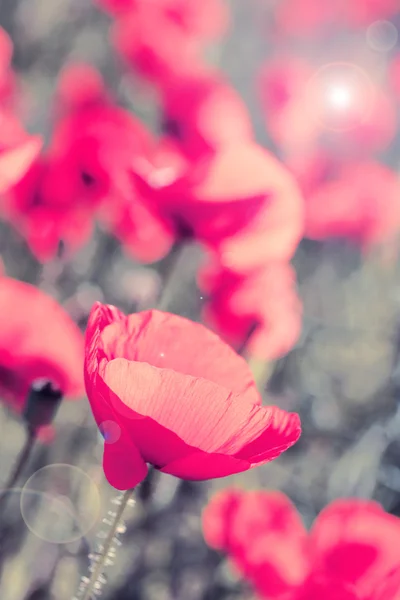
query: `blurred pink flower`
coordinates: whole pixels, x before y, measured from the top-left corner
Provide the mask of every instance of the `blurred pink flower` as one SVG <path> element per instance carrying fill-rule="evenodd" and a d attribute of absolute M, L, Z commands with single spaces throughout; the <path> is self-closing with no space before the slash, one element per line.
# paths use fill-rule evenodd
<path fill-rule="evenodd" d="M 250 581 L 261 598 L 287 600 L 397 600 L 399 590 L 400 560 L 397 550 L 400 538 L 400 520 L 388 514 L 375 502 L 355 499 L 335 500 L 320 513 L 311 530 L 307 533 L 295 508 L 286 496 L 279 492 L 254 491 L 250 492 L 227 489 L 216 495 L 205 509 L 203 516 L 203 528 L 206 541 L 214 548 L 226 552 L 241 575 Z"/>

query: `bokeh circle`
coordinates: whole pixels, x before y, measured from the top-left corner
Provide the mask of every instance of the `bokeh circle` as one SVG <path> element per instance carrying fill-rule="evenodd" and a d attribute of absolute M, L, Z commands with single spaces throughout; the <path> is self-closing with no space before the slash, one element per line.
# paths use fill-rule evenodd
<path fill-rule="evenodd" d="M 116 443 L 119 439 L 121 435 L 121 429 L 118 423 L 111 420 L 107 420 L 102 422 L 99 426 L 99 430 L 103 441 L 107 444 L 112 444 Z"/>
<path fill-rule="evenodd" d="M 367 42 L 371 49 L 378 52 L 387 52 L 391 50 L 396 46 L 398 38 L 398 31 L 394 24 L 389 21 L 381 20 L 373 23 L 368 27 L 366 34 Z"/>
<path fill-rule="evenodd" d="M 307 87 L 307 98 L 309 105 L 313 107 L 313 116 L 322 128 L 333 131 L 344 131 L 353 129 L 359 126 L 369 118 L 372 110 L 375 98 L 375 92 L 374 87 L 367 73 L 360 67 L 354 64 L 345 62 L 336 62 L 325 65 L 318 70 L 311 79 Z"/>
<path fill-rule="evenodd" d="M 86 473 L 77 467 L 66 464 L 52 464 L 37 471 L 27 481 L 21 492 L 20 505 L 22 517 L 30 531 L 42 540 L 53 543 L 64 544 L 78 540 L 87 534 L 94 526 L 99 519 L 101 508 L 100 494 L 96 485 Z"/>

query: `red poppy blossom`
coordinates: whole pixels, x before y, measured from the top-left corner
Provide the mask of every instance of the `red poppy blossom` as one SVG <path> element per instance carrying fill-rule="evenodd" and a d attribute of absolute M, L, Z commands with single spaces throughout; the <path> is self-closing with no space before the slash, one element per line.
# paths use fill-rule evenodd
<path fill-rule="evenodd" d="M 343 2 L 343 9 L 345 17 L 349 24 L 358 27 L 369 25 L 377 20 L 389 19 L 399 12 L 399 5 L 397 0 L 356 0 L 351 3 Z"/>
<path fill-rule="evenodd" d="M 82 369 L 84 345 L 82 333 L 60 305 L 52 298 L 34 286 L 0 275 L 0 314 L 2 315 L 0 331 L 0 395 L 14 409 L 20 412 L 25 401 L 32 382 L 37 379 L 49 379 L 62 391 L 65 396 L 78 397 L 84 394 L 84 386 Z"/>
<path fill-rule="evenodd" d="M 11 40 L 4 30 L 0 27 L 0 194 L 3 194 L 25 174 L 38 155 L 42 146 L 42 139 L 38 136 L 31 136 L 26 133 L 13 110 L 15 91 L 15 78 L 10 66 L 13 48 Z"/>
<path fill-rule="evenodd" d="M 258 91 L 268 132 L 278 144 L 284 148 L 286 152 L 290 152 L 294 149 L 304 147 L 314 143 L 320 132 L 320 127 L 315 114 L 315 103 L 310 103 L 308 95 L 310 82 L 315 74 L 315 70 L 311 64 L 304 60 L 289 56 L 290 57 L 268 60 L 261 68 L 258 79 Z"/>
<path fill-rule="evenodd" d="M 281 35 L 306 35 L 312 33 L 324 31 L 324 26 L 334 21 L 336 12 L 333 3 L 323 3 L 318 0 L 284 0 L 276 7 L 275 17 L 276 28 Z"/>
<path fill-rule="evenodd" d="M 129 13 L 136 15 L 148 11 L 149 16 L 156 13 L 165 18 L 167 22 L 178 26 L 189 36 L 205 40 L 212 40 L 221 37 L 226 31 L 229 21 L 229 13 L 227 5 L 223 0 L 205 0 L 200 3 L 190 0 L 153 0 L 152 5 L 155 10 L 149 8 L 149 3 L 145 0 L 95 0 L 99 6 L 114 16 L 124 17 Z"/>
<path fill-rule="evenodd" d="M 303 233 L 303 200 L 294 179 L 281 163 L 264 149 L 252 143 L 228 145 L 205 163 L 200 163 L 197 169 L 195 162 L 191 171 L 169 184 L 162 185 L 161 178 L 157 178 L 157 169 L 149 171 L 153 181 L 147 175 L 147 181 L 135 174 L 141 181 L 141 192 L 150 197 L 157 206 L 161 217 L 175 224 L 177 232 L 184 231 L 216 255 L 222 267 L 239 274 L 244 274 L 264 266 L 267 262 L 286 261 L 292 257 Z"/>
<path fill-rule="evenodd" d="M 346 165 L 342 168 L 336 178 L 323 184 L 312 194 L 306 200 L 306 215 L 305 236 L 315 239 L 323 239 L 329 237 L 347 237 L 361 244 L 364 249 L 368 249 L 379 244 L 397 241 L 400 229 L 400 207 L 398 201 L 400 186 L 397 175 L 381 164 L 370 162 Z"/>
<path fill-rule="evenodd" d="M 14 116 L 5 112 L 0 109 L 0 194 L 6 193 L 11 187 L 19 182 L 26 174 L 38 156 L 42 147 L 42 139 L 38 136 L 31 136 L 26 133 Z"/>
<path fill-rule="evenodd" d="M 126 189 L 127 181 L 127 173 L 135 157 L 148 151 L 153 142 L 151 135 L 138 119 L 109 100 L 105 92 L 97 98 L 97 90 L 101 91 L 100 83 L 92 79 L 87 88 L 75 90 L 69 87 L 70 82 L 63 78 L 61 82 L 64 86 L 63 102 L 73 108 L 56 123 L 48 152 L 50 166 L 45 185 L 48 189 L 43 191 L 46 196 L 53 195 L 57 205 L 66 205 L 84 201 L 86 205 L 96 206 L 115 190 Z M 73 75 L 77 78 L 73 81 L 79 84 L 80 78 L 76 70 Z"/>
<path fill-rule="evenodd" d="M 203 312 L 204 320 L 233 346 L 239 348 L 246 344 L 246 354 L 269 360 L 281 357 L 294 347 L 301 333 L 302 319 L 301 303 L 296 293 L 296 282 L 294 270 L 288 263 L 269 263 L 262 269 L 244 277 L 239 276 L 211 264 L 207 270 L 203 270 L 200 277 L 200 287 L 207 290 L 209 297 Z"/>
<path fill-rule="evenodd" d="M 163 128 L 165 135 L 171 139 L 186 158 L 193 161 L 202 160 L 234 143 L 251 142 L 254 138 L 250 116 L 247 107 L 240 96 L 219 73 L 209 70 L 200 74 L 192 73 L 188 76 L 171 78 L 161 94 L 161 99 L 163 115 Z"/>
<path fill-rule="evenodd" d="M 7 217 L 25 237 L 33 253 L 42 261 L 50 260 L 56 252 L 60 241 L 64 242 L 67 252 L 72 252 L 86 242 L 92 232 L 94 217 L 99 216 L 107 220 L 105 224 L 112 232 L 126 212 L 126 203 L 134 199 L 135 193 L 129 173 L 137 156 L 146 156 L 153 144 L 151 135 L 133 115 L 114 104 L 105 91 L 101 78 L 97 71 L 85 65 L 70 65 L 62 74 L 57 92 L 58 104 L 58 117 L 46 155 L 38 159 L 23 179 L 11 189 L 4 202 L 4 211 Z"/>
<path fill-rule="evenodd" d="M 177 23 L 167 18 L 157 7 L 154 3 L 150 2 L 140 6 L 138 10 L 116 19 L 111 31 L 111 42 L 128 65 L 138 72 L 141 76 L 162 87 L 166 88 L 171 78 L 185 76 L 195 71 L 200 72 L 204 69 L 202 57 L 202 45 L 198 39 L 188 35 Z"/>
<path fill-rule="evenodd" d="M 340 26 L 360 27 L 369 25 L 378 19 L 391 19 L 399 10 L 397 0 L 354 0 L 350 3 L 346 0 L 339 0 L 335 3 L 327 3 L 316 0 L 283 0 L 277 7 L 275 18 L 278 30 L 281 34 L 292 35 L 304 35 L 326 31 L 327 27 Z"/>
<path fill-rule="evenodd" d="M 85 380 L 89 400 L 98 425 L 110 421 L 118 423 L 121 433 L 117 441 L 105 443 L 103 465 L 107 480 L 118 489 L 129 489 L 145 478 L 147 471 L 146 463 L 150 463 L 163 472 L 185 479 L 198 480 L 221 477 L 248 469 L 272 460 L 296 442 L 300 434 L 299 415 L 287 413 L 275 407 L 262 407 L 251 373 L 245 361 L 215 335 L 201 325 L 175 315 L 152 310 L 126 316 L 113 307 L 96 303 L 89 319 L 86 338 Z"/>
<path fill-rule="evenodd" d="M 44 183 L 48 174 L 49 165 L 45 158 L 39 158 L 27 172 L 9 191 L 3 198 L 2 211 L 5 217 L 25 239 L 30 249 L 39 261 L 46 262 L 55 256 L 59 247 L 60 241 L 64 242 L 68 252 L 73 252 L 86 242 L 92 231 L 92 213 L 81 205 L 57 205 L 57 196 L 55 187 L 55 196 L 45 197 L 42 192 Z"/>
<path fill-rule="evenodd" d="M 286 168 L 271 154 L 257 144 L 242 144 L 229 147 L 225 152 L 219 153 L 211 163 L 207 176 L 192 192 L 193 201 L 187 204 L 186 212 L 192 211 L 191 219 L 197 231 L 196 237 L 218 255 L 218 260 L 223 267 L 239 274 L 245 274 L 270 262 L 290 260 L 294 253 L 303 233 L 303 199 L 294 179 Z M 196 214 L 196 208 L 206 216 L 206 210 L 216 216 L 208 221 L 199 219 Z"/>
<path fill-rule="evenodd" d="M 241 574 L 253 584 L 260 597 L 290 600 L 316 600 L 323 598 L 336 600 L 397 600 L 399 591 L 399 578 L 400 560 L 396 551 L 400 537 L 400 520 L 386 513 L 376 502 L 351 499 L 333 501 L 318 517 L 308 535 L 295 508 L 283 494 L 276 492 L 225 490 L 214 497 L 204 511 L 203 520 L 204 535 L 210 545 L 227 553 Z"/>
<path fill-rule="evenodd" d="M 307 198 L 321 186 L 325 182 L 336 178 L 340 172 L 346 159 L 334 155 L 323 148 L 315 146 L 310 153 L 301 154 L 289 157 L 285 164 L 289 169 L 298 183 L 304 197 Z"/>
<path fill-rule="evenodd" d="M 71 113 L 88 106 L 98 104 L 111 103 L 111 99 L 109 98 L 101 75 L 98 70 L 86 63 L 71 63 L 64 67 L 59 75 L 55 97 L 55 107 L 57 112 L 56 117 L 60 118 L 66 114 Z"/>
<path fill-rule="evenodd" d="M 105 225 L 122 244 L 126 253 L 131 255 L 142 263 L 151 263 L 160 260 L 166 256 L 172 248 L 177 236 L 172 224 L 167 220 L 161 218 L 156 207 L 142 198 L 138 191 L 134 190 L 130 197 L 124 198 L 115 198 L 115 202 L 105 209 L 102 213 Z"/>

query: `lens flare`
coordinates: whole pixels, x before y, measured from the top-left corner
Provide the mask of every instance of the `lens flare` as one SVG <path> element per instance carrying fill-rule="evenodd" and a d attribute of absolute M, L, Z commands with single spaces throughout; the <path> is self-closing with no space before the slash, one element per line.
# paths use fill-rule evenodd
<path fill-rule="evenodd" d="M 371 113 L 374 100 L 374 87 L 368 75 L 358 66 L 350 63 L 331 63 L 320 68 L 312 78 L 307 88 L 307 99 L 309 106 L 313 107 L 313 116 L 322 128 L 333 131 L 343 131 L 353 129 L 366 121 Z"/>
<path fill-rule="evenodd" d="M 65 544 L 78 540 L 87 534 L 99 519 L 101 506 L 99 491 L 92 479 L 79 468 L 66 464 L 53 464 L 40 469 L 29 478 L 21 492 L 20 504 L 22 517 L 30 531 L 42 540 L 54 543 Z"/>
<path fill-rule="evenodd" d="M 398 39 L 398 31 L 394 24 L 389 21 L 380 20 L 373 23 L 368 27 L 366 34 L 366 39 L 370 48 L 378 52 L 388 52 L 395 47 Z"/>

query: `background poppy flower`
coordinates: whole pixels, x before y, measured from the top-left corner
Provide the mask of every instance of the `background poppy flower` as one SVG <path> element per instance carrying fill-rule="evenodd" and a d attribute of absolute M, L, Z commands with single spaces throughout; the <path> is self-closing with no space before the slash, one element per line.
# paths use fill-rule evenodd
<path fill-rule="evenodd" d="M 135 199 L 135 192 L 130 173 L 133 164 L 137 157 L 145 157 L 152 147 L 153 141 L 150 134 L 142 123 L 128 112 L 120 108 L 108 97 L 99 73 L 87 65 L 71 65 L 61 76 L 57 93 L 59 101 L 57 108 L 59 113 L 48 149 L 31 167 L 28 172 L 22 173 L 3 201 L 3 211 L 6 217 L 26 239 L 32 251 L 40 261 L 47 261 L 56 254 L 60 241 L 64 242 L 67 252 L 73 252 L 85 243 L 92 233 L 94 219 L 97 215 L 104 221 L 105 226 L 119 237 L 118 223 L 129 213 L 127 206 Z M 144 247 L 148 239 L 148 226 L 143 233 L 144 242 L 137 240 L 137 256 L 145 258 L 153 258 Z M 134 245 L 132 239 L 137 230 L 132 230 L 130 237 L 130 246 Z M 146 215 L 151 211 L 144 209 L 140 212 Z M 1 157 L 0 153 L 0 184 L 1 180 Z M 162 230 L 158 227 L 157 234 Z"/>
<path fill-rule="evenodd" d="M 165 88 L 171 79 L 177 76 L 186 76 L 190 73 L 196 71 L 201 72 L 204 68 L 202 57 L 202 46 L 199 40 L 190 36 L 175 22 L 168 19 L 153 2 L 140 5 L 139 9 L 129 14 L 117 18 L 111 30 L 111 42 L 126 63 L 143 77 L 153 83 Z"/>
<path fill-rule="evenodd" d="M 253 583 L 262 597 L 278 598 L 283 597 L 293 599 L 295 595 L 284 596 L 289 592 L 293 593 L 297 587 L 302 585 L 308 573 L 308 547 L 307 532 L 295 508 L 288 498 L 280 492 L 248 491 L 228 488 L 216 494 L 202 513 L 203 531 L 206 542 L 213 547 L 228 554 L 239 573 Z"/>
<path fill-rule="evenodd" d="M 37 288 L 23 282 L 4 276 L 0 276 L 0 313 L 1 317 L 0 338 L 0 394 L 12 408 L 20 411 L 25 401 L 32 382 L 37 379 L 49 379 L 62 391 L 65 396 L 78 397 L 84 394 L 82 366 L 83 360 L 83 335 L 62 307 L 52 298 Z"/>
<path fill-rule="evenodd" d="M 283 0 L 277 8 L 276 19 L 276 24 L 279 32 L 288 35 L 304 35 L 326 31 L 329 26 L 338 25 L 354 27 L 366 26 L 379 19 L 389 19 L 398 12 L 398 4 L 396 0 L 355 0 L 349 3 L 345 0 L 340 0 L 336 3 L 323 3 L 318 0 Z"/>
<path fill-rule="evenodd" d="M 262 407 L 249 369 L 245 361 L 206 328 L 181 317 L 157 311 L 148 311 L 126 316 L 113 307 L 98 304 L 93 308 L 88 325 L 86 339 L 85 381 L 88 395 L 97 424 L 111 420 L 117 422 L 121 429 L 121 437 L 114 443 L 105 443 L 103 466 L 108 482 L 118 489 L 129 489 L 142 480 L 147 472 L 146 461 L 162 471 L 184 479 L 199 480 L 220 477 L 246 470 L 273 459 L 296 442 L 300 434 L 299 417 L 274 407 Z"/>
<path fill-rule="evenodd" d="M 226 32 L 229 22 L 229 11 L 227 6 L 222 0 L 205 0 L 201 3 L 183 0 L 157 0 L 150 2 L 140 0 L 132 1 L 120 0 L 113 2 L 107 0 L 101 4 L 117 18 L 111 36 L 115 46 L 124 59 L 142 75 L 154 83 L 164 88 L 168 86 L 171 78 L 190 74 L 196 71 L 201 72 L 203 68 L 202 52 L 204 43 L 219 38 Z"/>
<path fill-rule="evenodd" d="M 302 327 L 302 306 L 296 292 L 296 279 L 294 269 L 287 263 L 269 263 L 264 268 L 243 277 L 212 265 L 200 274 L 200 288 L 208 292 L 208 301 L 203 311 L 204 321 L 237 349 L 246 344 L 246 354 L 269 360 L 283 356 L 297 343 Z"/>
<path fill-rule="evenodd" d="M 257 83 L 258 92 L 268 133 L 281 148 L 288 153 L 301 149 L 302 152 L 316 141 L 320 132 L 320 126 L 316 118 L 315 103 L 310 102 L 309 95 L 309 89 L 315 70 L 312 64 L 295 56 L 276 58 L 266 61 L 259 71 Z"/>
<path fill-rule="evenodd" d="M 42 139 L 38 136 L 30 136 L 25 133 L 17 137 L 11 145 L 7 145 L 10 140 L 5 141 L 0 132 L 0 194 L 4 194 L 24 177 L 38 156 L 42 147 Z M 8 119 L 9 117 L 1 114 L 0 110 L 0 119 Z"/>
<path fill-rule="evenodd" d="M 192 73 L 185 77 L 175 77 L 170 79 L 167 86 L 162 89 L 161 100 L 163 115 L 163 128 L 165 135 L 170 136 L 182 153 L 191 160 L 199 160 L 234 143 L 249 141 L 253 139 L 252 125 L 248 109 L 238 93 L 218 72 L 209 69 L 200 74 Z"/>
<path fill-rule="evenodd" d="M 306 200 L 306 213 L 305 236 L 316 239 L 323 239 L 327 237 L 347 237 L 360 243 L 365 250 L 380 244 L 390 242 L 396 242 L 400 231 L 399 184 L 398 179 L 394 172 L 382 165 L 372 162 L 347 164 L 340 169 L 336 178 L 323 184 L 312 194 Z"/>
<path fill-rule="evenodd" d="M 316 600 L 323 597 L 332 600 L 373 600 L 377 599 L 396 600 L 399 589 L 397 588 L 400 560 L 395 549 L 398 544 L 400 533 L 400 519 L 387 514 L 376 502 L 351 499 L 334 501 L 319 514 L 308 536 L 294 507 L 283 494 L 274 492 L 241 492 L 237 490 L 225 490 L 213 498 L 203 513 L 203 525 L 205 538 L 212 546 L 227 552 L 240 572 L 252 582 L 261 597 L 291 600 Z"/>
<path fill-rule="evenodd" d="M 147 174 L 147 181 L 135 174 L 142 193 L 152 198 L 161 216 L 175 224 L 177 231 L 180 227 L 218 257 L 218 262 L 228 270 L 242 275 L 264 266 L 268 262 L 287 261 L 292 257 L 303 233 L 303 199 L 292 175 L 282 164 L 263 148 L 253 143 L 229 144 L 206 163 L 200 163 L 200 172 L 196 170 L 196 163 L 191 171 L 169 185 L 153 186 Z"/>
<path fill-rule="evenodd" d="M 10 66 L 13 49 L 12 43 L 7 33 L 0 27 L 0 194 L 3 194 L 25 174 L 38 155 L 42 146 L 42 140 L 40 136 L 31 136 L 27 134 L 14 111 L 15 95 L 15 78 Z"/>
<path fill-rule="evenodd" d="M 141 197 L 136 189 L 131 197 L 125 198 L 121 197 L 115 198 L 115 202 L 110 206 L 106 206 L 102 213 L 106 228 L 110 230 L 123 245 L 125 251 L 136 259 L 143 263 L 150 263 L 160 260 L 165 257 L 172 248 L 176 238 L 176 234 L 172 224 L 159 215 L 156 207 Z"/>
<path fill-rule="evenodd" d="M 226 31 L 229 21 L 229 11 L 226 3 L 222 0 L 205 0 L 201 3 L 184 0 L 153 0 L 152 7 L 169 22 L 179 26 L 188 36 L 198 38 L 202 40 L 212 40 L 221 37 Z M 125 16 L 129 13 L 136 15 L 148 11 L 148 14 L 154 14 L 150 8 L 147 0 L 96 0 L 96 2 L 102 8 L 114 16 Z"/>
<path fill-rule="evenodd" d="M 211 164 L 207 177 L 193 190 L 193 197 L 202 203 L 204 210 L 219 207 L 219 213 L 214 222 L 210 220 L 205 231 L 198 234 L 198 238 L 210 249 L 217 253 L 219 262 L 230 271 L 240 274 L 245 274 L 270 262 L 290 260 L 303 234 L 303 200 L 295 181 L 287 169 L 271 154 L 257 144 L 243 144 L 229 147 L 225 153 L 220 153 Z M 224 221 L 230 222 L 234 221 L 234 228 L 224 228 Z M 193 202 L 187 205 L 187 210 L 191 210 L 197 205 Z M 195 225 L 202 221 L 196 220 Z"/>
<path fill-rule="evenodd" d="M 54 195 L 44 196 L 43 187 L 49 172 L 49 164 L 45 157 L 40 157 L 25 174 L 9 191 L 3 198 L 2 213 L 25 239 L 31 251 L 39 261 L 44 262 L 52 259 L 57 253 L 60 241 L 64 241 L 67 252 L 73 252 L 86 242 L 92 232 L 93 222 L 93 212 L 83 205 L 75 202 L 71 205 L 65 204 L 57 204 L 58 197 L 57 188 L 53 188 Z"/>
<path fill-rule="evenodd" d="M 56 116 L 59 120 L 63 115 L 74 112 L 80 109 L 97 103 L 101 104 L 111 100 L 108 96 L 102 77 L 99 71 L 89 64 L 83 63 L 72 63 L 65 66 L 59 75 L 55 97 L 55 103 Z"/>

